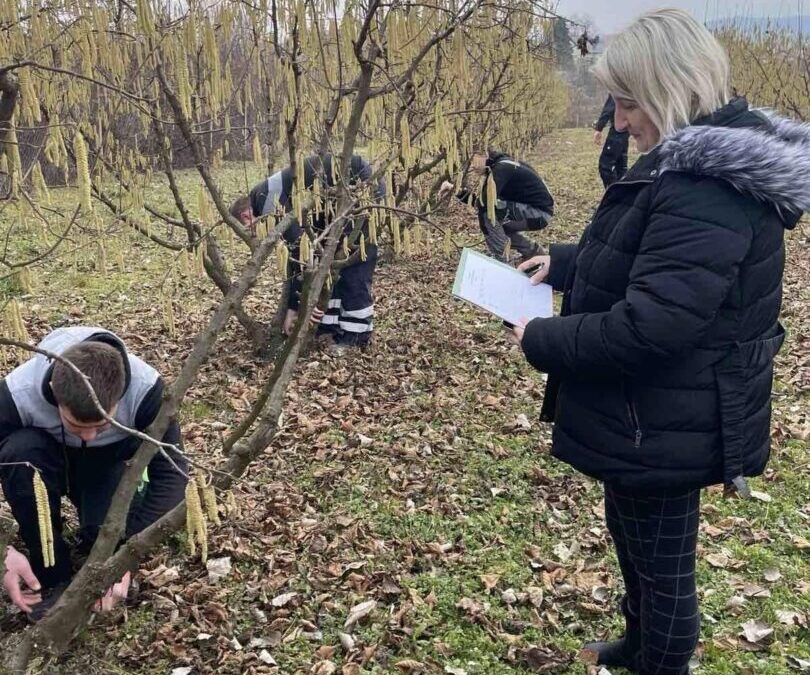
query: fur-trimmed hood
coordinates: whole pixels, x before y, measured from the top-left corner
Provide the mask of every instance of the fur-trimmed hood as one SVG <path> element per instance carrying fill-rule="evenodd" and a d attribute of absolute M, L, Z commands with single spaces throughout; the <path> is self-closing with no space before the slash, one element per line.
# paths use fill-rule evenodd
<path fill-rule="evenodd" d="M 661 144 L 659 156 L 659 173 L 672 170 L 714 177 L 728 182 L 738 190 L 752 195 L 761 201 L 773 204 L 782 217 L 786 227 L 794 227 L 804 211 L 810 211 L 810 124 L 803 124 L 762 111 L 750 110 L 745 98 L 737 98 L 710 116 L 676 132 Z"/>

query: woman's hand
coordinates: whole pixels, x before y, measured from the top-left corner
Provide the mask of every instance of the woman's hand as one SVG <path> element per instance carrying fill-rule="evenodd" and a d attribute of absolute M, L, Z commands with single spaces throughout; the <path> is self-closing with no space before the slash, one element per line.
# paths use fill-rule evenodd
<path fill-rule="evenodd" d="M 594 144 L 598 146 L 601 145 L 602 139 L 602 132 L 597 130 L 596 129 L 593 136 L 593 140 Z"/>
<path fill-rule="evenodd" d="M 522 342 L 523 337 L 526 327 L 528 323 L 528 319 L 524 317 L 519 320 L 517 324 L 512 327 L 512 332 L 508 339 L 513 344 L 519 346 Z"/>
<path fill-rule="evenodd" d="M 539 267 L 530 280 L 532 285 L 537 285 L 545 281 L 549 273 L 551 261 L 549 255 L 539 255 L 531 258 L 520 264 L 517 269 L 522 272 L 537 267 Z"/>

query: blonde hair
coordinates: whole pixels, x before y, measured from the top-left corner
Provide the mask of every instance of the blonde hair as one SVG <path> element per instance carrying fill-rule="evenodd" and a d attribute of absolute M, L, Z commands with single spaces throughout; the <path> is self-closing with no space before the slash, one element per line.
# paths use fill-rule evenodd
<path fill-rule="evenodd" d="M 662 137 L 670 134 L 677 129 L 688 125 L 700 116 L 709 114 L 728 102 L 730 93 L 729 61 L 725 50 L 711 33 L 688 13 L 677 9 L 662 9 L 642 15 L 613 39 L 593 69 L 594 76 L 616 97 L 635 101 L 657 127 Z"/>

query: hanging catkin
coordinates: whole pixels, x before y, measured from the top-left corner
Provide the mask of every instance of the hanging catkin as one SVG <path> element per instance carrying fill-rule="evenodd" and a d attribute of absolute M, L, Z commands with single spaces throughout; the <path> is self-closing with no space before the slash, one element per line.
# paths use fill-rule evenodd
<path fill-rule="evenodd" d="M 486 197 L 487 217 L 493 225 L 496 221 L 496 209 L 497 193 L 495 181 L 492 172 L 490 172 L 487 178 L 486 185 Z"/>
<path fill-rule="evenodd" d="M 219 517 L 215 491 L 211 482 L 206 482 L 205 478 L 201 473 L 197 473 L 196 478 L 199 489 L 202 494 L 206 514 L 209 520 L 215 525 L 219 525 L 221 522 Z"/>
<path fill-rule="evenodd" d="M 191 555 L 196 554 L 196 548 L 195 543 L 200 545 L 201 554 L 201 558 L 204 563 L 207 559 L 207 528 L 201 505 L 200 497 L 196 481 L 190 480 L 187 485 L 185 493 L 187 517 L 186 519 L 188 544 Z"/>
<path fill-rule="evenodd" d="M 365 235 L 361 232 L 359 244 L 360 256 L 361 261 L 365 262 L 367 260 L 367 256 L 365 239 Z"/>
<path fill-rule="evenodd" d="M 289 258 L 289 252 L 285 243 L 280 239 L 276 245 L 276 254 L 277 270 L 282 279 L 287 279 L 287 270 Z"/>
<path fill-rule="evenodd" d="M 33 470 L 33 488 L 35 499 L 38 521 L 38 526 L 44 567 L 48 568 L 54 566 L 55 561 L 53 535 L 51 515 L 47 489 L 38 471 Z"/>
<path fill-rule="evenodd" d="M 73 148 L 76 161 L 77 181 L 81 207 L 87 213 L 92 212 L 91 193 L 91 183 L 89 171 L 89 162 L 87 145 L 81 132 L 77 128 L 74 138 Z"/>
<path fill-rule="evenodd" d="M 301 235 L 299 247 L 300 262 L 303 264 L 309 264 L 311 257 L 311 243 L 308 234 L 305 232 Z"/>

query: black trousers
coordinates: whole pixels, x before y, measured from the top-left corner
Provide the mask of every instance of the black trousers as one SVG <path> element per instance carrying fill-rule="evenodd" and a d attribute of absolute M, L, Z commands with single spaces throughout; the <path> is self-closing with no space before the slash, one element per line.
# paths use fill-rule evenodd
<path fill-rule="evenodd" d="M 599 173 L 605 188 L 622 178 L 627 173 L 629 134 L 625 132 L 618 132 L 611 125 L 599 159 Z"/>
<path fill-rule="evenodd" d="M 628 631 L 640 634 L 641 651 L 638 655 L 636 672 L 642 675 L 684 675 L 688 672 L 688 663 L 698 643 L 700 623 L 695 577 L 695 566 L 700 498 L 700 490 L 652 496 L 640 496 L 627 493 L 605 484 L 606 523 L 614 542 L 625 585 L 626 595 L 622 603 Z"/>
<path fill-rule="evenodd" d="M 374 273 L 378 257 L 378 249 L 376 245 L 366 244 L 367 259 L 341 269 L 339 278 L 332 291 L 326 312 L 320 323 L 318 333 L 331 335 L 335 343 L 353 346 L 364 346 L 370 341 L 373 332 L 374 304 L 372 286 Z"/>
<path fill-rule="evenodd" d="M 66 495 L 78 510 L 80 528 L 78 533 L 77 549 L 79 553 L 87 553 L 93 545 L 126 465 L 103 448 L 73 448 L 65 447 L 44 430 L 26 427 L 11 434 L 0 445 L 0 464 L 15 463 L 29 463 L 38 469 L 48 491 L 54 538 L 55 566 L 44 568 L 33 487 L 33 469 L 25 464 L 0 466 L 0 480 L 5 497 L 19 526 L 20 534 L 27 548 L 33 571 L 43 587 L 48 588 L 69 580 L 73 573 L 70 551 L 62 533 L 61 499 Z"/>

